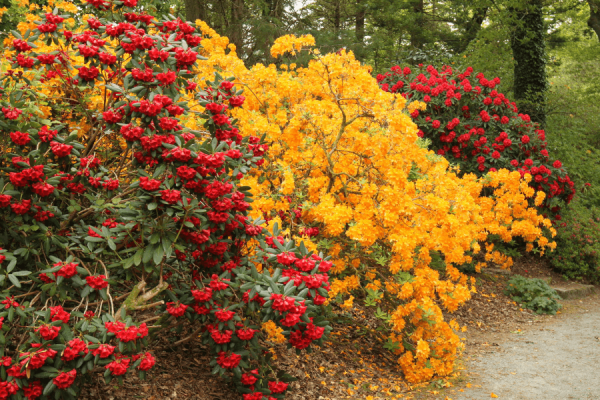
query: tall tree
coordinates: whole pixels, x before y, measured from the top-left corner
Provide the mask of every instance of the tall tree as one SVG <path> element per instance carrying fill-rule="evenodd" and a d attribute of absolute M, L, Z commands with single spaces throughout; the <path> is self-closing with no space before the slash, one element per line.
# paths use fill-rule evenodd
<path fill-rule="evenodd" d="M 356 8 L 357 6 L 355 21 L 355 32 L 357 41 L 362 44 L 364 42 L 365 32 L 365 16 L 366 18 L 365 1 L 363 0 L 356 0 Z"/>
<path fill-rule="evenodd" d="M 206 21 L 207 13 L 207 7 L 206 2 L 201 1 L 197 0 L 184 0 L 185 8 L 185 13 L 187 21 L 194 21 L 198 19 Z"/>
<path fill-rule="evenodd" d="M 526 2 L 522 2 L 518 8 L 512 8 L 514 25 L 514 29 L 511 36 L 511 44 L 515 64 L 514 69 L 514 96 L 521 111 L 530 115 L 532 119 L 544 126 L 546 121 L 546 92 L 548 87 L 546 69 L 545 36 L 544 23 L 542 11 L 542 0 L 527 0 Z"/>

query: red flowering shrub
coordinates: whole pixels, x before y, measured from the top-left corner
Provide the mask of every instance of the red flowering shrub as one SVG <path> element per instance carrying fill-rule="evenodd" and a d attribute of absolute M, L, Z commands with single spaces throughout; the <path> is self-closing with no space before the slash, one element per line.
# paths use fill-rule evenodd
<path fill-rule="evenodd" d="M 548 152 L 545 133 L 528 115 L 519 113 L 516 105 L 495 89 L 500 83 L 499 77 L 488 81 L 482 73 L 475 74 L 470 66 L 463 72 L 455 71 L 447 65 L 440 71 L 431 66 L 421 66 L 416 70 L 394 66 L 389 73 L 377 75 L 377 79 L 382 89 L 389 92 L 398 93 L 410 100 L 424 102 L 427 106 L 425 110 L 413 109 L 410 115 L 419 128 L 419 136 L 430 140 L 432 149 L 449 160 L 460 165 L 461 173 L 474 173 L 480 176 L 487 172 L 501 169 L 516 170 L 523 175 L 529 172 L 533 177 L 530 186 L 547 194 L 542 207 L 556 219 L 561 219 L 558 214 L 561 205 L 570 202 L 574 194 L 574 185 L 560 162 L 551 158 Z"/>
<path fill-rule="evenodd" d="M 107 381 L 134 371 L 142 378 L 155 365 L 149 329 L 168 330 L 185 317 L 196 331 L 185 340 L 201 336 L 213 351 L 212 372 L 230 376 L 242 394 L 258 399 L 272 395 L 279 399 L 287 388 L 282 378 L 273 376 L 262 344 L 265 338 L 259 324 L 268 320 L 281 328 L 289 346 L 303 349 L 321 340 L 330 329 L 320 307 L 329 291 L 327 271 L 332 263 L 290 241 L 266 236 L 260 220 L 250 221 L 251 188 L 240 186 L 240 179 L 260 162 L 267 146 L 257 137 L 243 138 L 229 116 L 230 108 L 242 105 L 244 99 L 233 83 L 218 76 L 194 97 L 205 112 L 196 112 L 204 124 L 204 132 L 184 128 L 177 117 L 192 112 L 182 92 L 196 88 L 187 80 L 193 77 L 201 38 L 193 25 L 168 17 L 160 19 L 131 9 L 137 1 L 88 0 L 82 14 L 95 14 L 84 24 L 79 15 L 42 14 L 38 30 L 12 42 L 19 57 L 11 58 L 13 70 L 2 76 L 0 84 L 0 257 L 0 356 L 0 396 L 76 398 L 82 377 L 101 369 Z M 50 75 L 59 77 L 69 101 L 92 126 L 83 134 L 71 131 L 65 122 L 42 119 L 39 114 L 36 77 Z M 103 109 L 95 112 L 81 93 L 101 86 L 105 98 Z M 123 147 L 123 152 L 96 152 L 101 134 L 113 134 L 112 140 Z M 41 40 L 70 50 L 56 54 L 41 53 Z M 72 17 L 80 23 L 79 29 L 67 31 L 62 22 Z M 151 311 L 159 318 L 152 328 L 142 321 Z M 84 57 L 86 66 L 76 65 L 68 52 Z M 48 104 L 52 111 L 60 112 L 60 105 Z M 55 55 L 61 62 L 50 62 Z"/>

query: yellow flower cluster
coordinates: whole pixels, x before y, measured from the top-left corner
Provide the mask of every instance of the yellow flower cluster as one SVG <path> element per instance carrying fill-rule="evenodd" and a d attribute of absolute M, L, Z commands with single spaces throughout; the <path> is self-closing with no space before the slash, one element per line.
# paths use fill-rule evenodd
<path fill-rule="evenodd" d="M 286 342 L 286 338 L 282 335 L 283 329 L 277 326 L 273 321 L 270 320 L 264 323 L 263 323 L 262 327 L 263 331 L 267 334 L 267 339 L 272 342 L 278 344 Z"/>
<path fill-rule="evenodd" d="M 272 57 L 276 58 L 286 53 L 290 53 L 292 55 L 296 55 L 296 51 L 301 51 L 303 47 L 314 46 L 315 42 L 314 38 L 310 35 L 305 35 L 298 37 L 291 35 L 285 35 L 275 40 L 275 41 L 271 48 L 271 53 Z"/>

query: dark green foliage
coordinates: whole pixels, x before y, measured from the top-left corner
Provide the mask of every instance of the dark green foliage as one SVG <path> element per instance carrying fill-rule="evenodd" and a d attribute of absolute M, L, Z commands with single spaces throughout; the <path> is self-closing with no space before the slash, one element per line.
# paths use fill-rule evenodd
<path fill-rule="evenodd" d="M 546 122 L 546 103 L 545 96 L 547 88 L 545 44 L 545 29 L 542 12 L 542 0 L 529 0 L 519 9 L 512 9 L 515 13 L 515 28 L 511 36 L 511 45 L 515 62 L 514 71 L 514 94 L 521 112 L 529 114 L 533 120 L 538 121 L 543 128 Z"/>
<path fill-rule="evenodd" d="M 575 206 L 569 209 L 565 215 L 564 221 L 558 229 L 558 234 L 555 239 L 557 243 L 557 247 L 550 259 L 553 267 L 567 278 L 574 279 L 585 277 L 589 278 L 595 281 L 600 281 L 600 213 L 595 209 L 588 209 L 575 204 Z"/>
<path fill-rule="evenodd" d="M 539 314 L 550 314 L 555 315 L 561 306 L 557 301 L 560 298 L 554 289 L 551 288 L 547 283 L 540 279 L 527 278 L 519 275 L 516 275 L 509 280 L 505 293 L 518 303 L 523 307 L 530 309 Z"/>

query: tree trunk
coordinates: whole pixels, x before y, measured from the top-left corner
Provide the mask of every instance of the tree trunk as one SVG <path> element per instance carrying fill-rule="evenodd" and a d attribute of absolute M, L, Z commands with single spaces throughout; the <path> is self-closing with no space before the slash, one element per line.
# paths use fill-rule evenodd
<path fill-rule="evenodd" d="M 270 0 L 269 3 L 269 16 L 276 18 L 276 19 L 281 20 L 283 16 L 284 10 L 284 1 L 282 0 Z"/>
<path fill-rule="evenodd" d="M 415 24 L 412 29 L 410 34 L 411 36 L 411 46 L 418 49 L 421 49 L 425 43 L 425 37 L 424 33 L 425 27 L 424 4 L 424 0 L 417 0 L 413 2 L 413 11 L 415 14 Z"/>
<path fill-rule="evenodd" d="M 340 33 L 339 32 L 341 28 L 341 6 L 340 1 L 336 1 L 335 3 L 334 16 L 334 28 L 336 33 Z"/>
<path fill-rule="evenodd" d="M 231 42 L 236 46 L 236 52 L 239 57 L 242 53 L 243 43 L 243 22 L 245 5 L 244 0 L 232 0 L 231 7 L 231 18 L 230 33 L 229 37 Z"/>
<path fill-rule="evenodd" d="M 187 20 L 193 22 L 198 19 L 202 20 L 208 23 L 210 22 L 206 20 L 205 0 L 184 0 L 186 17 Z"/>
<path fill-rule="evenodd" d="M 595 31 L 600 42 L 600 1 L 596 0 L 587 0 L 590 7 L 590 16 L 587 22 L 588 26 Z"/>
<path fill-rule="evenodd" d="M 355 30 L 356 38 L 358 42 L 363 43 L 365 34 L 365 9 L 363 4 L 363 0 L 356 0 L 357 8 L 356 18 L 355 23 Z"/>
<path fill-rule="evenodd" d="M 511 44 L 515 64 L 514 69 L 514 93 L 520 112 L 529 114 L 532 120 L 544 126 L 546 117 L 545 113 L 547 84 L 544 27 L 542 12 L 542 0 L 528 0 L 520 9 L 513 9 L 515 21 L 514 31 L 511 36 Z"/>

